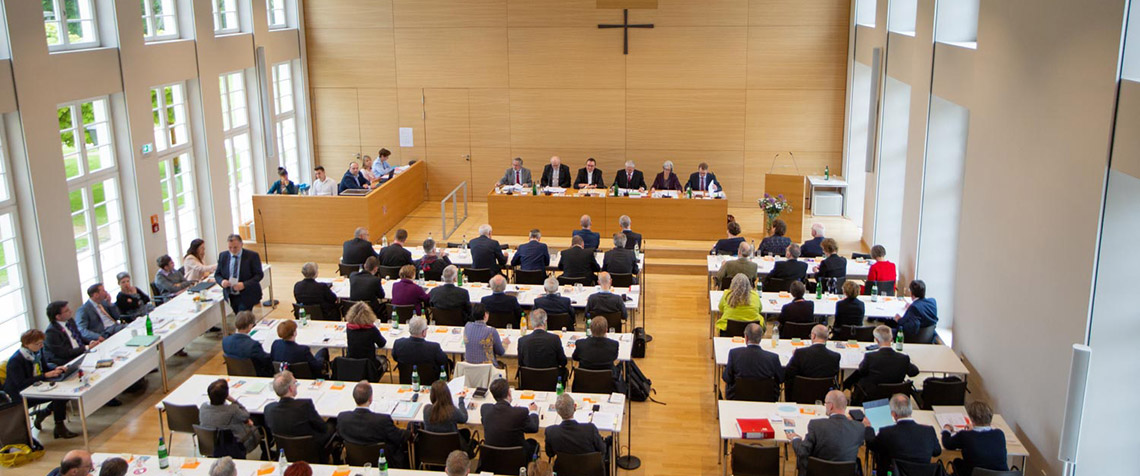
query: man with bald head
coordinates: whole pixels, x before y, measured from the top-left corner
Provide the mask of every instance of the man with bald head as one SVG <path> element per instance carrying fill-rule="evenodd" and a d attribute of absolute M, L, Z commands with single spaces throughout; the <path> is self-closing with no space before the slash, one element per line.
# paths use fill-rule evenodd
<path fill-rule="evenodd" d="M 941 454 L 942 448 L 934 428 L 927 425 L 918 424 L 912 417 L 913 410 L 909 396 L 901 394 L 894 394 L 889 401 L 890 412 L 895 424 L 881 428 L 877 434 L 866 417 L 863 422 L 865 426 L 865 439 L 868 449 L 876 455 L 877 474 L 885 474 L 893 465 L 896 460 L 925 464 L 930 463 L 931 459 Z"/>
<path fill-rule="evenodd" d="M 73 450 L 66 453 L 61 461 L 60 466 L 51 471 L 47 476 L 86 476 L 95 470 L 90 453 L 84 450 Z"/>
<path fill-rule="evenodd" d="M 557 155 L 550 158 L 550 164 L 545 166 L 540 180 L 540 185 L 544 187 L 550 187 L 571 188 L 571 183 L 570 171 L 569 167 L 561 163 L 561 159 Z"/>
<path fill-rule="evenodd" d="M 367 258 L 378 256 L 372 245 L 369 232 L 367 228 L 360 227 L 355 230 L 353 239 L 343 242 L 341 262 L 345 264 L 356 265 L 362 265 Z"/>
<path fill-rule="evenodd" d="M 843 393 L 837 390 L 832 390 L 825 397 L 824 406 L 828 418 L 809 420 L 806 438 L 794 433 L 791 436 L 791 441 L 796 457 L 799 476 L 806 476 L 808 458 L 815 457 L 834 462 L 856 462 L 865 437 L 863 424 L 850 419 L 846 413 L 847 399 Z"/>
<path fill-rule="evenodd" d="M 835 378 L 839 371 L 841 354 L 826 348 L 829 329 L 823 325 L 815 325 L 811 331 L 811 345 L 802 348 L 796 349 L 787 365 L 785 373 L 787 381 L 785 385 L 785 391 L 788 396 L 787 400 L 792 402 L 795 378 L 799 376 L 811 378 Z"/>

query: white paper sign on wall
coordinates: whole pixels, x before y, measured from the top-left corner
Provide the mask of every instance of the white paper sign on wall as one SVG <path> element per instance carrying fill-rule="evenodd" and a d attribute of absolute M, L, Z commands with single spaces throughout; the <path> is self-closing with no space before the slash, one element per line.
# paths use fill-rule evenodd
<path fill-rule="evenodd" d="M 414 147 L 413 132 L 412 128 L 408 127 L 400 127 L 399 130 L 399 138 L 401 147 Z"/>

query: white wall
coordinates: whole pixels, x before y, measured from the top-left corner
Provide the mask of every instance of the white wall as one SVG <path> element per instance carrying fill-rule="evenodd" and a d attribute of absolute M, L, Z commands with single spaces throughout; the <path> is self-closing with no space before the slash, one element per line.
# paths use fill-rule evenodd
<path fill-rule="evenodd" d="M 873 242 L 886 247 L 888 260 L 897 261 L 901 232 L 902 216 L 906 183 L 908 129 L 910 108 L 911 86 L 887 75 L 884 98 L 877 175 L 874 237 Z"/>
<path fill-rule="evenodd" d="M 858 61 L 853 61 L 851 94 L 847 96 L 851 104 L 847 122 L 848 128 L 844 170 L 843 175 L 848 181 L 848 198 L 845 216 L 857 223 L 863 223 L 864 201 L 867 175 L 866 170 L 870 101 L 871 97 L 871 67 Z"/>

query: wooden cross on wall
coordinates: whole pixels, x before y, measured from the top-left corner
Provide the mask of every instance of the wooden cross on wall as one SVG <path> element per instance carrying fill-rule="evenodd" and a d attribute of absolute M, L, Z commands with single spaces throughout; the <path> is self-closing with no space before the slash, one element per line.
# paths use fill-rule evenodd
<path fill-rule="evenodd" d="M 628 9 L 623 9 L 623 24 L 599 24 L 597 28 L 602 29 L 623 28 L 623 54 L 628 55 L 628 32 L 629 28 L 643 28 L 650 29 L 654 28 L 654 24 L 630 24 L 628 18 Z"/>

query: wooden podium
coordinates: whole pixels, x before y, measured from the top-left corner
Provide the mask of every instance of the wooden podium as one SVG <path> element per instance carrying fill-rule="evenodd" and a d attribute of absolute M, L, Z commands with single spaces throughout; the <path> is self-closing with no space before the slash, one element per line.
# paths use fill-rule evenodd
<path fill-rule="evenodd" d="M 803 237 L 803 227 L 805 211 L 805 201 L 806 177 L 801 175 L 774 174 L 770 173 L 765 176 L 765 192 L 773 197 L 782 194 L 791 207 L 791 211 L 784 211 L 779 217 L 787 224 L 787 231 L 785 236 L 790 237 L 793 243 L 800 242 Z M 765 230 L 766 235 L 770 230 Z"/>

